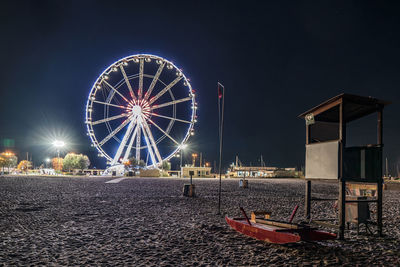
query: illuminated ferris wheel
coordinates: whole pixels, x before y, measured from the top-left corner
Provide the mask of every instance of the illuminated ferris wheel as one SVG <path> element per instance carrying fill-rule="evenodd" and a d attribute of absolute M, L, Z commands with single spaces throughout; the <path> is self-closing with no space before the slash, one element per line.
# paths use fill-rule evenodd
<path fill-rule="evenodd" d="M 168 160 L 182 149 L 190 136 L 194 134 L 194 124 L 196 120 L 196 113 L 197 105 L 195 101 L 195 93 L 184 73 L 171 62 L 158 56 L 146 54 L 139 54 L 120 59 L 106 68 L 96 80 L 89 94 L 86 107 L 86 121 L 88 134 L 94 147 L 98 150 L 100 156 L 105 157 L 109 165 L 114 166 L 126 162 L 133 156 L 136 160 L 144 160 L 147 167 L 159 167 L 164 160 Z"/>

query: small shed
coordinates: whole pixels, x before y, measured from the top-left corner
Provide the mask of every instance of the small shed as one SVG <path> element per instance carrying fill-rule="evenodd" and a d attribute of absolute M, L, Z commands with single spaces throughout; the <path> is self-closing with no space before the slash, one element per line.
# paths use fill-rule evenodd
<path fill-rule="evenodd" d="M 339 196 L 338 200 L 339 214 L 339 237 L 343 240 L 344 234 L 346 213 L 345 204 L 357 202 L 357 200 L 346 200 L 346 182 L 357 183 L 375 183 L 377 186 L 377 198 L 372 200 L 358 200 L 365 202 L 376 202 L 378 207 L 377 218 L 378 232 L 382 235 L 382 160 L 383 138 L 383 109 L 389 102 L 370 97 L 347 94 L 340 94 L 299 115 L 299 117 L 304 118 L 306 123 L 306 155 L 305 159 L 306 167 L 305 173 L 306 183 L 306 193 L 305 214 L 307 218 L 310 218 L 311 208 L 311 201 L 319 200 L 311 197 L 311 181 L 317 179 L 335 179 L 339 181 Z M 377 112 L 377 140 L 376 144 L 367 144 L 355 147 L 346 147 L 346 125 L 351 122 L 371 114 Z"/>

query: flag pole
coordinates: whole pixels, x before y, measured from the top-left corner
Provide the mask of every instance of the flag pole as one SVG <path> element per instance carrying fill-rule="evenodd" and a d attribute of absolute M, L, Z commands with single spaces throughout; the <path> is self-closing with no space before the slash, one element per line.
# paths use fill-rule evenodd
<path fill-rule="evenodd" d="M 218 101 L 219 121 L 219 150 L 219 189 L 218 194 L 219 192 L 218 199 L 218 213 L 216 214 L 220 215 L 221 213 L 221 194 L 222 180 L 221 178 L 222 174 L 222 170 L 221 166 L 222 162 L 222 158 L 223 138 L 223 132 L 224 112 L 224 96 L 225 90 L 224 86 L 220 83 L 218 81 Z M 222 92 L 221 93 L 220 87 L 222 88 Z M 222 102 L 222 110 L 221 107 L 221 100 Z"/>

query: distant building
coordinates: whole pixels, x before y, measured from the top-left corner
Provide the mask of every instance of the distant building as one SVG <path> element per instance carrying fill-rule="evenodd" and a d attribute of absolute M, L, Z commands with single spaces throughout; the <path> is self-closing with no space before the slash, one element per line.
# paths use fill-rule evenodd
<path fill-rule="evenodd" d="M 182 177 L 190 177 L 190 172 L 193 172 L 193 177 L 211 177 L 211 167 L 201 167 L 187 166 L 183 166 L 182 165 L 181 170 Z"/>
<path fill-rule="evenodd" d="M 232 178 L 237 177 L 247 177 L 262 178 L 285 177 L 301 177 L 302 173 L 301 171 L 296 171 L 296 168 L 288 168 L 266 167 L 258 167 L 260 166 L 252 167 L 244 167 L 232 166 L 229 171 L 228 170 L 227 176 Z"/>

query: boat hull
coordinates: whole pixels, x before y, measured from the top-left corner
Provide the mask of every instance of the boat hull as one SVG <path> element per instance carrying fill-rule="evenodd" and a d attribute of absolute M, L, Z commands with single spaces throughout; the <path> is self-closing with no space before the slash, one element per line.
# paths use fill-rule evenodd
<path fill-rule="evenodd" d="M 301 241 L 319 241 L 332 239 L 336 239 L 336 234 L 329 233 L 306 228 L 302 229 L 282 229 L 281 227 L 277 227 L 258 223 L 252 223 L 250 226 L 246 220 L 247 219 L 238 218 L 240 219 L 225 217 L 226 222 L 235 230 L 241 233 L 259 240 L 271 243 L 282 244 L 293 243 Z"/>

